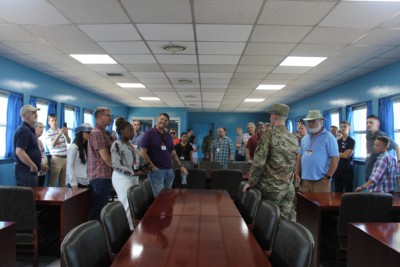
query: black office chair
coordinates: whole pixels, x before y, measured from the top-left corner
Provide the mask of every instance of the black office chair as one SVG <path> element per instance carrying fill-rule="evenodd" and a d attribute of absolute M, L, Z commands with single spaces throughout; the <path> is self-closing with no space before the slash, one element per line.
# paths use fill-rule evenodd
<path fill-rule="evenodd" d="M 208 185 L 207 184 L 206 170 L 204 169 L 196 169 L 192 168 L 194 169 L 188 169 L 189 174 L 188 174 L 186 179 L 187 183 L 182 185 L 182 181 L 180 169 L 176 169 L 175 171 L 174 188 L 178 188 L 197 189 L 206 189 Z"/>
<path fill-rule="evenodd" d="M 28 252 L 28 246 L 33 248 L 33 266 L 38 266 L 38 252 L 39 248 L 38 235 L 38 226 L 35 201 L 32 189 L 27 187 L 0 186 L 0 221 L 5 221 L 16 222 L 16 238 L 17 252 Z"/>
<path fill-rule="evenodd" d="M 122 247 L 129 238 L 131 234 L 126 212 L 122 203 L 118 201 L 110 203 L 103 208 L 101 214 L 101 220 L 104 231 L 106 235 L 107 243 L 111 257 L 113 258 L 116 254 L 118 254 Z"/>
<path fill-rule="evenodd" d="M 314 239 L 309 230 L 300 224 L 289 220 L 279 222 L 276 233 L 272 246 L 272 252 L 269 259 L 273 266 L 286 267 L 310 267 L 314 248 Z"/>
<path fill-rule="evenodd" d="M 68 267 L 107 267 L 111 265 L 111 260 L 107 244 L 106 237 L 101 225 L 98 221 L 94 220 L 81 224 L 70 231 L 64 239 L 61 245 L 61 266 Z"/>
<path fill-rule="evenodd" d="M 236 194 L 234 200 L 236 206 L 240 212 L 242 211 L 245 198 L 245 194 L 246 195 L 243 191 L 243 189 L 247 183 L 248 182 L 242 181 L 239 185 L 237 189 Z"/>
<path fill-rule="evenodd" d="M 219 162 L 211 161 L 205 161 L 203 160 L 199 162 L 199 168 L 201 169 L 205 169 L 207 173 L 207 174 L 211 174 L 211 171 L 220 169 L 222 168 L 220 163 Z"/>
<path fill-rule="evenodd" d="M 146 207 L 146 208 L 150 207 L 150 206 L 154 200 L 154 193 L 153 193 L 151 184 L 149 179 L 147 178 L 142 181 L 141 186 L 145 197 Z"/>
<path fill-rule="evenodd" d="M 271 254 L 272 246 L 279 221 L 280 217 L 280 210 L 278 206 L 274 203 L 268 200 L 262 200 L 259 204 L 254 220 L 253 233 L 260 246 L 268 257 Z"/>
<path fill-rule="evenodd" d="M 336 264 L 339 264 L 340 260 L 340 251 L 347 251 L 348 222 L 390 222 L 393 198 L 392 194 L 384 193 L 363 193 L 358 192 L 356 193 L 347 193 L 343 194 L 342 200 L 339 213 L 339 219 L 336 238 Z"/>
<path fill-rule="evenodd" d="M 228 163 L 228 169 L 240 169 L 242 171 L 243 175 L 245 175 L 249 174 L 251 165 L 248 162 L 244 161 L 233 161 Z"/>
<path fill-rule="evenodd" d="M 253 228 L 254 220 L 258 207 L 262 197 L 261 193 L 258 189 L 252 188 L 246 192 L 243 204 L 243 208 L 241 212 L 241 214 L 244 220 L 251 230 Z"/>
<path fill-rule="evenodd" d="M 211 189 L 227 190 L 231 198 L 235 198 L 237 191 L 237 189 L 239 185 L 243 179 L 243 175 L 241 170 L 215 170 L 211 171 L 211 181 L 210 185 Z"/>
<path fill-rule="evenodd" d="M 128 189 L 127 194 L 128 201 L 134 226 L 136 227 L 144 215 L 147 210 L 146 198 L 145 197 L 144 191 L 140 185 L 133 185 Z"/>

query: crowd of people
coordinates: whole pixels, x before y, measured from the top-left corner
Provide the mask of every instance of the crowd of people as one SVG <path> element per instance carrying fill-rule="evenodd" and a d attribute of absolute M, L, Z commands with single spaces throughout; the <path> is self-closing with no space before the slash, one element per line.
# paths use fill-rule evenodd
<path fill-rule="evenodd" d="M 176 128 L 168 129 L 169 115 L 165 113 L 160 114 L 154 127 L 145 132 L 141 132 L 140 121 L 135 120 L 131 123 L 123 118 L 116 119 L 116 135 L 112 136 L 106 129 L 112 121 L 111 110 L 106 107 L 99 107 L 94 111 L 95 123 L 94 127 L 87 123 L 74 128 L 75 136 L 72 145 L 66 125 L 59 129 L 56 115 L 48 115 L 49 130 L 44 133 L 44 125 L 37 120 L 39 109 L 31 105 L 25 105 L 20 110 L 22 123 L 15 133 L 13 144 L 15 153 L 15 173 L 18 186 L 44 186 L 46 173 L 49 170 L 48 186 L 90 187 L 92 191 L 92 207 L 90 213 L 90 219 L 99 219 L 101 210 L 107 204 L 110 191 L 113 186 L 126 211 L 130 225 L 133 229 L 127 197 L 127 188 L 139 183 L 139 176 L 148 176 L 155 198 L 163 188 L 171 188 L 174 180 L 173 161 L 177 164 L 182 174 L 187 175 L 188 171 L 181 162 L 190 160 L 196 168 L 199 161 L 197 142 L 193 129 L 181 133 L 179 139 Z M 252 187 L 259 189 L 264 199 L 270 199 L 279 205 L 282 219 L 292 219 L 296 190 L 315 192 L 330 192 L 332 184 L 336 192 L 348 192 L 365 190 L 369 192 L 392 192 L 396 189 L 398 172 L 400 161 L 388 151 L 393 149 L 400 160 L 400 147 L 383 132 L 379 130 L 379 118 L 373 115 L 367 117 L 367 149 L 365 183 L 354 189 L 353 158 L 355 140 L 349 136 L 351 125 L 346 121 L 341 122 L 339 127 L 332 126 L 329 131 L 324 128 L 325 119 L 319 110 L 309 110 L 307 117 L 298 122 L 297 132 L 293 134 L 286 128 L 285 123 L 290 110 L 288 106 L 283 104 L 274 104 L 269 111 L 269 123 L 248 123 L 246 134 L 240 127 L 236 128 L 235 144 L 228 135 L 225 128 L 219 127 L 215 138 L 213 129 L 203 138 L 201 148 L 204 155 L 203 160 L 219 162 L 222 169 L 227 169 L 230 161 L 244 161 L 251 165 L 248 183 L 243 190 L 245 191 Z M 46 146 L 50 154 L 49 161 L 45 151 Z M 43 135 L 44 145 L 39 138 Z"/>

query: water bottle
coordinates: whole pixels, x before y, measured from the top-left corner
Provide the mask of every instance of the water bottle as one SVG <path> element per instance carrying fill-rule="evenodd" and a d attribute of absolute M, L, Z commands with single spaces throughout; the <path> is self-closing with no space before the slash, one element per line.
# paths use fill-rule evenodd
<path fill-rule="evenodd" d="M 187 175 L 183 173 L 181 173 L 182 184 L 187 184 Z"/>

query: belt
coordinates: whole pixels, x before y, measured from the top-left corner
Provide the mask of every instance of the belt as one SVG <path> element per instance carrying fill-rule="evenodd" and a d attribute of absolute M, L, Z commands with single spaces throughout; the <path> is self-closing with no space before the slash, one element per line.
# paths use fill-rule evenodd
<path fill-rule="evenodd" d="M 52 155 L 52 157 L 66 158 L 68 157 L 65 155 Z"/>

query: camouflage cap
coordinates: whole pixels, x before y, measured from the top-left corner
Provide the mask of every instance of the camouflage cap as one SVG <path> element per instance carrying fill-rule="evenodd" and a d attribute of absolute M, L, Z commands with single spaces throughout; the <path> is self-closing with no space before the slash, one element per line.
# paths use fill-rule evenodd
<path fill-rule="evenodd" d="M 288 106 L 284 104 L 278 103 L 279 104 L 274 104 L 268 111 L 268 113 L 273 114 L 284 116 L 288 116 L 289 110 L 290 110 L 289 106 Z"/>

